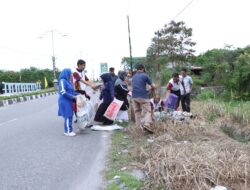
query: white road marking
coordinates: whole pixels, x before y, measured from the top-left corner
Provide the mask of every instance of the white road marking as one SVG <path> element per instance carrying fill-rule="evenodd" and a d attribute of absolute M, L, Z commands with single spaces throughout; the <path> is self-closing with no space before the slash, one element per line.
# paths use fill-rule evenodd
<path fill-rule="evenodd" d="M 0 126 L 7 124 L 11 122 L 13 122 L 19 119 L 15 118 L 10 120 L 9 120 L 5 122 L 0 123 Z"/>

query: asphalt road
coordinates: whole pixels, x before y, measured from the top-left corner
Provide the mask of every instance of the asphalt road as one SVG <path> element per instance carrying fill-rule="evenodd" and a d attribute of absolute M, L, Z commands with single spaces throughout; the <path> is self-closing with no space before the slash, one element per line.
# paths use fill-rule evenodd
<path fill-rule="evenodd" d="M 51 96 L 0 108 L 0 190 L 96 190 L 103 189 L 102 171 L 105 169 L 105 161 L 110 143 L 110 132 L 97 131 L 92 131 L 88 129 L 74 137 L 67 137 L 63 135 L 63 119 L 57 116 L 57 95 Z"/>

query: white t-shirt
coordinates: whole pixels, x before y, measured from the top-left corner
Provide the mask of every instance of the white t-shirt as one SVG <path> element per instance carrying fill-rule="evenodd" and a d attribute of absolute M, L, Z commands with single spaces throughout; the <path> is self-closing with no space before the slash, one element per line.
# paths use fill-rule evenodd
<path fill-rule="evenodd" d="M 84 80 L 85 80 L 85 72 L 84 71 L 80 72 L 76 69 L 74 72 L 79 74 L 80 77 Z M 80 83 L 80 90 L 86 90 L 86 87 L 87 85 L 81 81 L 80 81 L 79 85 Z M 75 84 L 77 81 L 77 80 L 74 76 L 73 78 L 73 82 L 74 86 Z"/>
<path fill-rule="evenodd" d="M 151 100 L 150 98 L 151 105 L 152 105 L 154 110 L 160 110 L 158 109 L 162 107 L 162 100 L 161 100 L 157 103 L 154 102 L 154 98 L 152 98 Z"/>
<path fill-rule="evenodd" d="M 168 85 L 167 84 L 167 89 L 170 90 L 176 91 L 180 90 L 181 84 L 179 80 L 176 84 L 173 79 L 174 78 L 170 79 Z M 170 87 L 168 86 L 171 85 Z"/>
<path fill-rule="evenodd" d="M 191 77 L 187 75 L 188 76 L 184 77 L 180 75 L 179 78 L 180 82 L 184 81 L 183 82 L 185 87 L 186 92 L 187 93 L 185 94 L 190 93 L 191 86 L 193 83 L 192 78 Z M 184 89 L 182 84 L 180 85 L 181 95 L 184 95 Z"/>

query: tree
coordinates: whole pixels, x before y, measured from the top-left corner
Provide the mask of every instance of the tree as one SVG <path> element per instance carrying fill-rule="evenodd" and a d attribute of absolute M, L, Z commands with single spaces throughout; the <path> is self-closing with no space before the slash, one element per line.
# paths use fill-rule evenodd
<path fill-rule="evenodd" d="M 35 67 L 31 67 L 28 69 L 22 69 L 19 71 L 6 71 L 0 70 L 0 82 L 15 82 L 32 83 L 41 82 L 43 87 L 44 85 L 44 79 L 46 76 L 46 78 L 48 82 L 48 86 L 51 87 L 53 86 L 53 79 L 54 79 L 53 75 L 53 71 L 48 69 L 39 69 Z"/>
<path fill-rule="evenodd" d="M 224 86 L 225 90 L 226 90 L 224 94 L 227 98 L 242 99 L 250 99 L 250 47 L 242 48 L 231 48 L 231 46 L 227 46 L 223 49 L 213 49 L 206 52 L 196 57 L 196 64 L 201 65 L 203 68 L 202 78 L 207 85 L 217 85 Z"/>
<path fill-rule="evenodd" d="M 0 70 L 0 82 L 19 82 L 20 75 L 19 72 L 13 71 L 6 71 Z"/>
<path fill-rule="evenodd" d="M 246 51 L 238 57 L 238 60 L 236 61 L 235 68 L 233 75 L 233 77 L 231 77 L 230 84 L 229 82 L 231 88 L 237 93 L 240 98 L 242 98 L 249 99 L 250 97 L 250 56 L 250 51 L 246 49 Z"/>
<path fill-rule="evenodd" d="M 167 55 L 171 61 L 174 67 L 177 64 L 182 64 L 182 65 L 186 63 L 188 59 L 192 57 L 194 52 L 196 51 L 191 48 L 196 44 L 196 43 L 192 41 L 191 36 L 192 38 L 192 28 L 188 28 L 186 27 L 184 22 L 182 21 L 178 22 L 172 21 L 170 23 L 165 25 L 161 30 L 155 33 L 156 36 L 152 39 L 152 42 L 150 46 L 147 51 L 147 54 L 152 57 L 152 56 L 156 56 L 158 54 L 159 56 L 163 55 Z"/>
<path fill-rule="evenodd" d="M 132 60 L 132 68 L 133 66 L 132 70 L 135 70 L 136 69 L 136 65 L 140 63 L 141 64 L 146 64 L 146 58 L 144 57 L 133 57 Z M 130 57 L 123 57 L 122 59 L 122 63 L 121 63 L 124 70 L 130 70 Z"/>

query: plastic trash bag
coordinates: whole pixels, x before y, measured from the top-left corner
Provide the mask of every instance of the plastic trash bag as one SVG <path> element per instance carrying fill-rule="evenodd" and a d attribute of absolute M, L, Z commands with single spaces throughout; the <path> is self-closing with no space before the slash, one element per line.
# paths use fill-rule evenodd
<path fill-rule="evenodd" d="M 104 116 L 108 119 L 113 121 L 115 120 L 118 113 L 123 103 L 124 102 L 119 100 L 115 98 L 114 99 L 108 107 L 104 114 Z"/>
<path fill-rule="evenodd" d="M 94 114 L 94 109 L 91 101 L 90 101 L 83 95 L 77 95 L 77 99 L 76 103 L 77 109 L 76 115 L 77 119 L 77 127 L 81 130 L 85 128 L 91 124 L 93 120 Z"/>
<path fill-rule="evenodd" d="M 227 190 L 227 188 L 223 186 L 217 186 L 213 188 L 210 189 L 213 190 Z"/>
<path fill-rule="evenodd" d="M 172 110 L 176 110 L 176 105 L 178 100 L 178 96 L 172 93 L 170 93 L 170 94 L 164 101 L 165 106 L 169 109 Z"/>

